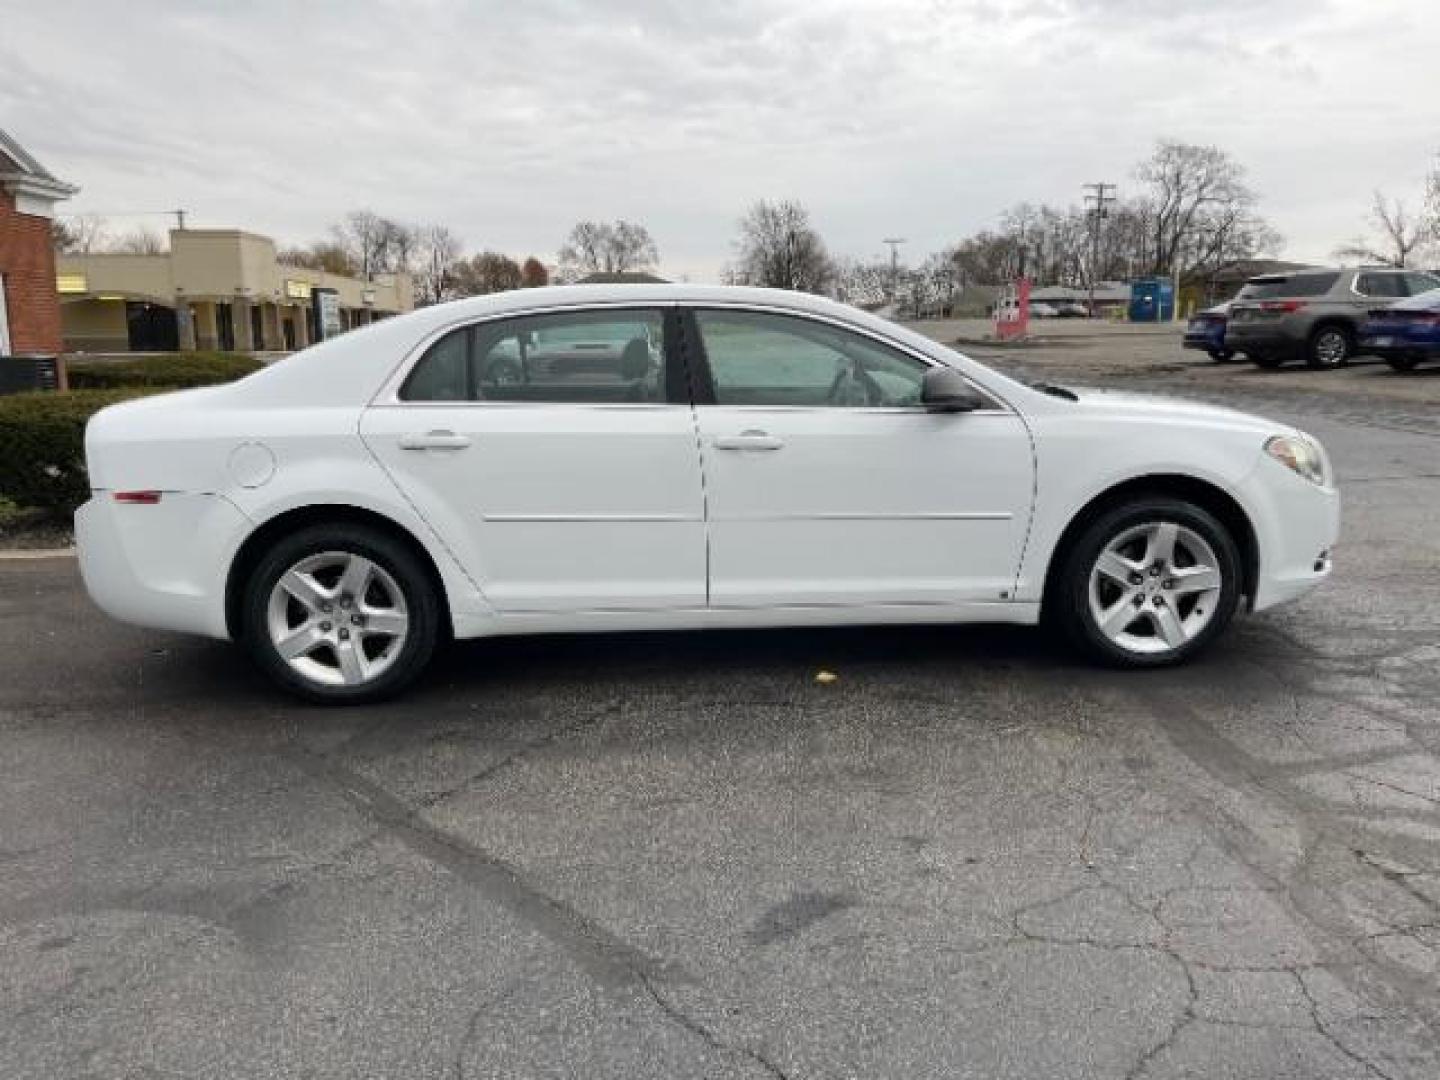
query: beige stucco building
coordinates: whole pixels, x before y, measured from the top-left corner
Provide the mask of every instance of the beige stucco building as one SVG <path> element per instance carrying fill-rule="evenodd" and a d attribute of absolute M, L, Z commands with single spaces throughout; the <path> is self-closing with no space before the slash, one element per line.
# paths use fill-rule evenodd
<path fill-rule="evenodd" d="M 412 309 L 412 284 L 407 274 L 381 275 L 370 281 L 280 264 L 272 239 L 237 229 L 179 229 L 170 231 L 170 251 L 160 254 L 104 254 L 62 255 L 57 259 L 56 282 L 60 298 L 65 349 L 72 352 L 139 352 L 197 348 L 243 351 L 288 351 L 316 342 L 328 322 L 329 335 Z"/>

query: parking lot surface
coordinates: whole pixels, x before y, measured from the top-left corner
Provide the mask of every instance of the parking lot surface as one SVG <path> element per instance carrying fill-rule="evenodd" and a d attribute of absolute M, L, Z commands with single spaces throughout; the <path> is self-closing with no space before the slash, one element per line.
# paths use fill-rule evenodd
<path fill-rule="evenodd" d="M 7 1077 L 1304 1077 L 1440 1076 L 1440 373 L 1402 378 L 1379 366 L 1263 374 L 1181 353 L 1174 333 L 1106 334 L 1087 328 L 1030 348 L 966 350 L 1000 367 L 1045 379 L 1201 396 L 1297 423 L 1325 440 L 1342 476 L 1346 521 L 1334 579 L 1299 604 L 1242 620 L 1204 660 L 1178 671 L 1126 674 L 1088 668 L 1032 630 L 937 628 L 568 637 L 465 643 L 403 701 L 356 710 L 315 710 L 278 697 L 231 647 L 113 625 L 88 604 L 72 559 L 0 561 L 0 1070 Z"/>

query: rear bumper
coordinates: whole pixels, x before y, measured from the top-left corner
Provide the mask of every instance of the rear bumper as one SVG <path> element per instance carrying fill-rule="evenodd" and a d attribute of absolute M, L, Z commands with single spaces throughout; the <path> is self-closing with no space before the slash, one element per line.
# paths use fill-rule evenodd
<path fill-rule="evenodd" d="M 1302 348 L 1303 340 L 1279 327 L 1246 325 L 1232 322 L 1226 332 L 1226 345 L 1234 350 L 1249 353 L 1257 352 L 1281 354 L 1298 353 Z"/>
<path fill-rule="evenodd" d="M 97 492 L 75 514 L 76 543 L 82 577 L 92 600 L 111 617 L 140 626 L 198 634 L 221 639 L 228 638 L 225 616 L 225 590 L 228 567 L 252 524 L 230 501 L 218 495 L 165 493 L 157 505 L 125 505 L 114 502 L 109 492 Z"/>
<path fill-rule="evenodd" d="M 1333 550 L 1339 538 L 1341 503 L 1339 489 L 1321 487 L 1290 472 L 1286 467 L 1266 457 L 1240 487 L 1242 496 L 1250 510 L 1259 548 L 1259 574 L 1251 607 L 1258 611 L 1298 598 L 1325 580 L 1331 574 Z"/>

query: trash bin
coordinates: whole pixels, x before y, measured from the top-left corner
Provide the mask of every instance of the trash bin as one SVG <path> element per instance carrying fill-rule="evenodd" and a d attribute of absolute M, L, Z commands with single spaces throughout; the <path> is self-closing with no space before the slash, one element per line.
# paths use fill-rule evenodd
<path fill-rule="evenodd" d="M 0 395 L 4 395 L 41 390 L 53 391 L 61 388 L 60 362 L 56 356 L 29 355 L 25 356 L 0 356 Z"/>
<path fill-rule="evenodd" d="M 1129 309 L 1129 319 L 1133 322 L 1153 322 L 1170 321 L 1174 315 L 1174 291 L 1172 282 L 1167 278 L 1145 278 L 1132 282 Z"/>

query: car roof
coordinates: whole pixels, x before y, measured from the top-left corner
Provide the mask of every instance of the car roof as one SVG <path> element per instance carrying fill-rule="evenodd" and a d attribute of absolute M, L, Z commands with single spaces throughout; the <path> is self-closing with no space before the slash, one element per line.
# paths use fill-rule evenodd
<path fill-rule="evenodd" d="M 938 359 L 949 353 L 932 340 L 896 323 L 824 297 L 796 291 L 750 287 L 659 283 L 548 286 L 504 292 L 442 303 L 383 320 L 297 352 L 232 385 L 236 399 L 308 402 L 340 405 L 367 403 L 404 356 L 438 334 L 479 320 L 536 311 L 611 304 L 642 305 L 738 305 L 820 317 L 863 330 Z M 986 367 L 980 380 L 1003 394 L 1026 391 L 1019 383 Z M 337 379 L 337 370 L 347 374 Z"/>

